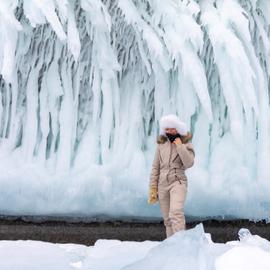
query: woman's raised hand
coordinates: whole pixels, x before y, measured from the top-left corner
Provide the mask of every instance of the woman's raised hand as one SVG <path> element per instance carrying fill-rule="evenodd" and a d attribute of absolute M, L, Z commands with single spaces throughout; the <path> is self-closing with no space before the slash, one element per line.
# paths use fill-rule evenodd
<path fill-rule="evenodd" d="M 178 136 L 173 142 L 177 145 L 182 144 L 182 142 L 180 138 Z"/>

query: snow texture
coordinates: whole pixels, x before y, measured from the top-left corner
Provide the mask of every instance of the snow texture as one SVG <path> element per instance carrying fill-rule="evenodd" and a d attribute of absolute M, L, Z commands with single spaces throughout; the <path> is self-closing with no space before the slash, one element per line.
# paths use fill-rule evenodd
<path fill-rule="evenodd" d="M 246 232 L 236 241 L 231 241 L 224 244 L 220 243 L 214 243 L 211 239 L 211 235 L 204 232 L 203 225 L 199 224 L 195 228 L 185 231 L 181 231 L 162 241 L 151 241 L 147 240 L 142 242 L 113 240 L 101 239 L 97 240 L 93 246 L 88 246 L 69 243 L 70 244 L 64 244 L 27 240 L 8 241 L 4 240 L 0 241 L 0 264 L 1 270 L 37 269 L 66 270 L 84 269 L 91 270 L 150 270 L 158 269 L 169 270 L 173 269 L 178 270 L 228 270 L 253 270 L 257 269 L 264 270 L 269 270 L 270 260 L 270 242 L 263 238 L 257 235 L 251 235 L 247 229 L 241 228 Z"/>

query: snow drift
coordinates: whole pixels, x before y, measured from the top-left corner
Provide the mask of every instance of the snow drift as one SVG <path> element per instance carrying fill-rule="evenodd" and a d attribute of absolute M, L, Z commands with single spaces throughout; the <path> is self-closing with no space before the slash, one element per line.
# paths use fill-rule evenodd
<path fill-rule="evenodd" d="M 201 223 L 194 228 L 186 231 L 181 231 L 162 241 L 145 241 L 139 242 L 101 239 L 97 240 L 93 246 L 89 246 L 74 244 L 55 244 L 47 242 L 27 240 L 8 241 L 0 240 L 0 266 L 2 270 L 33 269 L 45 269 L 60 270 L 64 269 L 113 270 L 150 270 L 158 269 L 169 270 L 173 269 L 178 270 L 228 270 L 252 270 L 256 269 L 265 270 L 269 270 L 270 262 L 270 242 L 263 238 L 257 235 L 251 235 L 247 229 L 242 228 L 239 232 L 240 240 L 236 241 L 231 241 L 224 244 L 220 243 L 214 243 L 211 239 L 211 235 L 205 233 Z"/>

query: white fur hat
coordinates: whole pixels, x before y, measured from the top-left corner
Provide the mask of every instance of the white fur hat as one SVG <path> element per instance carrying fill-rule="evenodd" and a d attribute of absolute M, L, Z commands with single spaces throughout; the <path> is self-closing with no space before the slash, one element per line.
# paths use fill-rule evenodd
<path fill-rule="evenodd" d="M 187 131 L 188 132 L 186 124 L 180 120 L 177 116 L 178 115 L 170 114 L 168 115 L 164 115 L 166 116 L 161 117 L 160 122 L 160 135 L 165 135 L 165 128 L 175 128 L 181 136 L 182 135 L 187 135 Z"/>

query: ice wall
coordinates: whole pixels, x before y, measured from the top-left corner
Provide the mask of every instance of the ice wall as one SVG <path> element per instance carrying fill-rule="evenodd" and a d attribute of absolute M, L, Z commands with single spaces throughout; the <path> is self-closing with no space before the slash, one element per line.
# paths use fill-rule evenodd
<path fill-rule="evenodd" d="M 198 1 L 158 0 L 63 0 L 2 0 L 0 4 L 0 208 L 0 214 L 36 214 L 96 216 L 100 215 L 154 217 L 161 217 L 158 205 L 147 206 L 148 184 L 159 120 L 163 114 L 176 113 L 186 122 L 194 135 L 193 142 L 196 152 L 195 166 L 187 171 L 189 182 L 186 209 L 187 216 L 206 217 L 212 216 L 260 219 L 270 217 L 270 139 L 269 84 L 270 44 L 269 33 L 270 3 L 266 0 L 202 0 Z"/>

